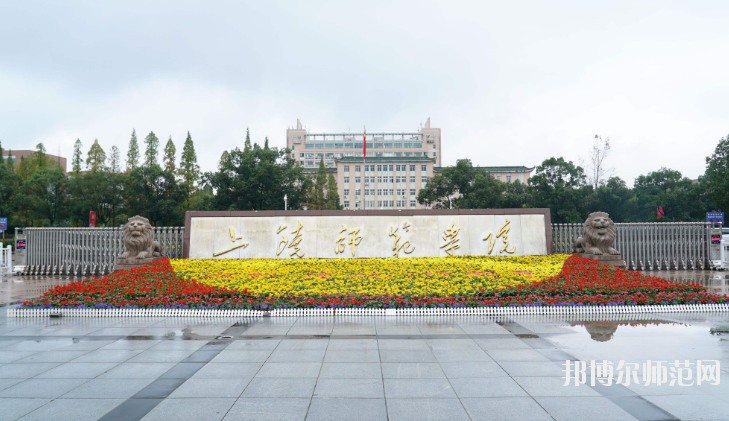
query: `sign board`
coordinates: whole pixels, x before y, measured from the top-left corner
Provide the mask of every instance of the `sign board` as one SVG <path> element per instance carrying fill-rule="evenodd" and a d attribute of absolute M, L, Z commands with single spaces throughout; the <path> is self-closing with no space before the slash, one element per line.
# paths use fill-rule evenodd
<path fill-rule="evenodd" d="M 722 237 L 721 234 L 712 234 L 711 237 L 711 243 L 714 244 L 720 244 L 721 242 Z"/>
<path fill-rule="evenodd" d="M 706 215 L 706 221 L 710 223 L 719 223 L 723 225 L 724 223 L 724 212 L 707 212 Z"/>
<path fill-rule="evenodd" d="M 510 256 L 543 255 L 550 253 L 551 227 L 546 209 L 519 209 L 514 210 L 412 211 L 332 211 L 325 215 L 320 212 L 293 211 L 285 212 L 199 212 L 188 212 L 186 235 L 189 246 L 187 257 L 195 259 L 299 258 L 391 258 L 472 255 Z"/>
<path fill-rule="evenodd" d="M 1 232 L 7 229 L 7 218 L 5 217 L 0 217 L 0 232 Z"/>
<path fill-rule="evenodd" d="M 95 211 L 90 211 L 89 222 L 89 227 L 96 227 L 96 224 L 97 216 Z"/>
<path fill-rule="evenodd" d="M 26 263 L 27 234 L 17 234 L 15 238 L 16 242 L 15 257 L 15 264 L 24 266 Z"/>
<path fill-rule="evenodd" d="M 25 250 L 26 248 L 26 240 L 24 239 L 20 239 L 16 240 L 16 249 L 19 250 Z"/>

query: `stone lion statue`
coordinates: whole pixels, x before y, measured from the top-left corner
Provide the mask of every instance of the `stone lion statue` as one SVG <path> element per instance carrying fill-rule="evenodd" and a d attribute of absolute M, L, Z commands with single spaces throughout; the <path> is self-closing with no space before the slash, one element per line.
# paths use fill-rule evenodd
<path fill-rule="evenodd" d="M 583 226 L 583 237 L 579 237 L 574 244 L 574 252 L 597 255 L 607 254 L 614 255 L 618 255 L 621 253 L 612 247 L 616 237 L 616 228 L 614 223 L 606 212 L 594 212 L 589 215 Z"/>
<path fill-rule="evenodd" d="M 123 228 L 123 240 L 126 252 L 119 257 L 122 259 L 140 259 L 156 257 L 161 257 L 161 247 L 159 243 L 153 240 L 153 229 L 148 219 L 138 215 L 130 218 Z"/>

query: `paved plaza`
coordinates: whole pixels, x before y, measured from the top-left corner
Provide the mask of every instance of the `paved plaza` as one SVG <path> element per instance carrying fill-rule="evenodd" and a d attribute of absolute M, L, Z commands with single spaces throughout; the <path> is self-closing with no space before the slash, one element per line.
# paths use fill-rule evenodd
<path fill-rule="evenodd" d="M 6 319 L 4 307 L 0 307 L 0 409 L 1 420 L 305 420 L 668 420 L 729 419 L 729 382 L 688 387 L 661 385 L 564 386 L 564 360 L 604 360 L 642 363 L 648 360 L 720 360 L 724 378 L 729 374 L 729 314 L 664 314 L 591 321 L 533 317 L 496 319 L 487 317 L 340 317 L 225 319 L 70 318 Z M 642 318 L 642 323 L 625 324 Z"/>

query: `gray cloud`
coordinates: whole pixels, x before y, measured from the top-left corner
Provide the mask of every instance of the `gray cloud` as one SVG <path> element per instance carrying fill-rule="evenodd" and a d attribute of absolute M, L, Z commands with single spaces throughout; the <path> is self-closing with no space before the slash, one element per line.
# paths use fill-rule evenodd
<path fill-rule="evenodd" d="M 181 145 L 188 129 L 196 140 L 203 170 L 213 170 L 221 152 L 242 143 L 247 125 L 259 143 L 267 135 L 274 146 L 284 146 L 285 129 L 299 118 L 310 130 L 331 132 L 351 130 L 386 131 L 414 130 L 428 117 L 443 130 L 445 162 L 468 156 L 478 165 L 534 165 L 553 155 L 577 161 L 596 132 L 613 140 L 612 163 L 618 174 L 631 184 L 636 176 L 666 165 L 694 178 L 703 172 L 705 157 L 711 153 L 719 138 L 729 133 L 727 95 L 729 33 L 725 29 L 729 2 L 710 2 L 384 2 L 50 2 L 6 2 L 0 8 L 0 138 L 6 148 L 27 149 L 41 141 L 70 157 L 73 141 L 79 136 L 87 149 L 96 137 L 106 150 L 116 143 L 124 154 L 133 127 L 142 138 L 150 130 Z"/>

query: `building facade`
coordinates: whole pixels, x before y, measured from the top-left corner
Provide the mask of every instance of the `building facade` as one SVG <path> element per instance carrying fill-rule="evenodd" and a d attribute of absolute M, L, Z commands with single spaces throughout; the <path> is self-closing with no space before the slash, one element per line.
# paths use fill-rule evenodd
<path fill-rule="evenodd" d="M 9 150 L 3 147 L 2 154 L 2 158 L 7 160 L 9 154 L 11 158 L 15 165 L 19 165 L 21 161 L 30 157 L 37 151 L 34 150 Z M 47 158 L 58 163 L 58 164 L 65 174 L 67 173 L 67 158 L 58 156 L 51 154 L 46 153 Z"/>
<path fill-rule="evenodd" d="M 439 172 L 442 165 L 442 149 L 441 128 L 430 128 L 430 117 L 418 132 L 384 133 L 366 133 L 367 156 L 362 155 L 365 133 L 309 133 L 298 119 L 296 127 L 287 130 L 287 148 L 291 150 L 291 157 L 299 163 L 307 173 L 317 173 L 320 162 L 323 158 L 328 173 L 333 173 L 337 181 L 341 205 L 346 209 L 425 209 L 426 207 L 417 203 L 418 192 L 426 185 L 428 178 Z M 527 181 L 533 168 L 521 167 L 479 167 L 491 173 L 496 178 L 504 182 Z"/>

